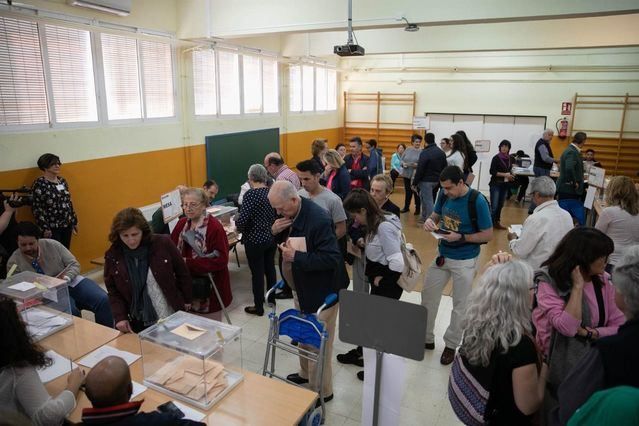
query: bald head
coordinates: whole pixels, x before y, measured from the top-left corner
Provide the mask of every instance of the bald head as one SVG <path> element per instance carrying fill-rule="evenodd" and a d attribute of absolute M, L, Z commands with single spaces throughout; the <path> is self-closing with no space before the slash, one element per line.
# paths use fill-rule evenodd
<path fill-rule="evenodd" d="M 132 385 L 130 373 L 128 365 L 122 358 L 114 356 L 110 356 L 97 363 L 87 375 L 85 384 L 86 394 L 94 408 L 102 408 L 122 404 L 128 402 L 132 393 Z"/>
<path fill-rule="evenodd" d="M 276 210 L 278 214 L 292 219 L 296 216 L 298 211 L 299 211 L 301 200 L 294 186 L 291 182 L 282 180 L 283 181 L 277 181 L 272 185 L 268 195 L 269 201 L 272 207 Z"/>

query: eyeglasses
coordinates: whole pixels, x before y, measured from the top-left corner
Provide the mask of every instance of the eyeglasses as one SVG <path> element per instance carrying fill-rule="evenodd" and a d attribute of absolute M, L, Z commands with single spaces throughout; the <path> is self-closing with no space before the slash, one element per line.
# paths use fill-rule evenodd
<path fill-rule="evenodd" d="M 191 209 L 196 208 L 202 205 L 202 203 L 184 203 L 183 205 L 182 203 L 182 208 L 185 209 Z"/>

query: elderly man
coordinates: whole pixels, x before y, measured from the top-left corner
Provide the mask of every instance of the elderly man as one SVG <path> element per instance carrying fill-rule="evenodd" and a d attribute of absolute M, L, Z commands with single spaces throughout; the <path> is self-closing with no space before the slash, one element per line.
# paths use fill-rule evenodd
<path fill-rule="evenodd" d="M 83 424 L 89 425 L 93 424 L 131 426 L 137 425 L 162 426 L 179 425 L 184 426 L 205 425 L 203 423 L 180 419 L 174 413 L 163 413 L 156 411 L 150 413 L 138 412 L 144 400 L 134 401 L 129 401 L 133 390 L 129 367 L 123 359 L 115 356 L 109 356 L 96 364 L 86 377 L 85 386 L 85 392 L 93 407 L 83 409 L 82 416 Z"/>
<path fill-rule="evenodd" d="M 554 132 L 552 129 L 546 129 L 543 133 L 541 138 L 537 142 L 535 146 L 533 169 L 535 176 L 549 176 L 554 163 L 557 163 L 553 156 L 552 150 L 550 146 L 550 142 L 553 138 Z"/>
<path fill-rule="evenodd" d="M 342 259 L 333 227 L 333 222 L 327 211 L 312 201 L 299 196 L 292 183 L 285 181 L 276 181 L 271 188 L 268 197 L 271 205 L 281 217 L 273 223 L 272 232 L 280 243 L 283 260 L 282 271 L 288 282 L 296 291 L 301 313 L 313 314 L 323 304 L 326 297 L 334 291 L 338 268 Z M 320 395 L 326 403 L 333 398 L 331 360 L 338 306 L 336 302 L 322 311 L 319 319 L 325 323 L 328 334 L 321 389 L 316 381 L 316 364 L 300 357 L 300 372 L 288 375 L 287 380 L 299 384 L 309 383 L 310 388 L 320 391 Z M 317 353 L 318 349 L 312 346 L 300 344 L 300 348 Z"/>
<path fill-rule="evenodd" d="M 69 293 L 71 300 L 72 313 L 80 317 L 80 310 L 85 309 L 94 313 L 96 323 L 113 328 L 113 318 L 107 293 L 103 290 L 93 281 L 80 275 L 80 264 L 70 251 L 55 239 L 40 239 L 40 230 L 33 222 L 21 222 L 16 226 L 17 242 L 18 247 L 7 261 L 7 271 L 11 270 L 15 264 L 15 272 L 30 271 L 67 280 L 69 284 Z"/>
<path fill-rule="evenodd" d="M 532 201 L 537 205 L 532 215 L 527 218 L 523 225 L 522 231 L 520 236 L 512 232 L 508 234 L 509 245 L 513 254 L 523 260 L 527 261 L 534 269 L 538 269 L 544 261 L 550 257 L 559 241 L 573 228 L 573 222 L 569 213 L 559 207 L 558 202 L 554 200 L 556 185 L 550 177 L 542 176 L 533 180 L 531 187 Z"/>
<path fill-rule="evenodd" d="M 264 157 L 264 166 L 272 177 L 277 181 L 285 180 L 291 182 L 296 189 L 299 190 L 301 186 L 299 179 L 296 173 L 294 172 L 285 164 L 283 159 L 279 153 L 271 152 Z"/>
<path fill-rule="evenodd" d="M 559 206 L 570 213 L 577 223 L 582 226 L 585 224 L 585 212 L 582 197 L 585 191 L 583 160 L 581 154 L 581 150 L 585 144 L 587 137 L 586 133 L 582 132 L 577 132 L 573 137 L 571 144 L 565 149 L 560 158 L 560 175 L 557 181 L 557 194 Z"/>

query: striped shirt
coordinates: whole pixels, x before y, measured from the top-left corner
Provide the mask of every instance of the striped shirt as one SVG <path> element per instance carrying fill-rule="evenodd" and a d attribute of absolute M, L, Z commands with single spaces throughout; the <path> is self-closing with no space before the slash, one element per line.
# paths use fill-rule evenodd
<path fill-rule="evenodd" d="M 300 181 L 296 173 L 289 168 L 284 164 L 279 170 L 276 176 L 275 175 L 276 180 L 285 180 L 291 182 L 295 187 L 298 191 L 301 187 Z"/>

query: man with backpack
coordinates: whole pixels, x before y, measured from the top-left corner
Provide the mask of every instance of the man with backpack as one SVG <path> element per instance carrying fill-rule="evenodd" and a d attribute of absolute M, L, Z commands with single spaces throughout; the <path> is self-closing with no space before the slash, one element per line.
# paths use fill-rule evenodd
<path fill-rule="evenodd" d="M 456 348 L 460 344 L 462 336 L 461 322 L 466 306 L 466 300 L 471 290 L 472 284 L 477 268 L 481 245 L 491 240 L 493 235 L 490 209 L 487 200 L 482 194 L 466 185 L 462 171 L 457 166 L 447 166 L 440 175 L 441 190 L 437 198 L 434 211 L 424 223 L 424 230 L 435 234 L 439 241 L 439 254 L 428 269 L 422 296 L 422 305 L 427 308 L 427 326 L 425 344 L 425 349 L 431 350 L 435 348 L 433 331 L 443 289 L 452 276 L 453 284 L 453 308 L 450 323 L 444 336 L 445 348 L 439 361 L 444 365 L 452 363 Z"/>

